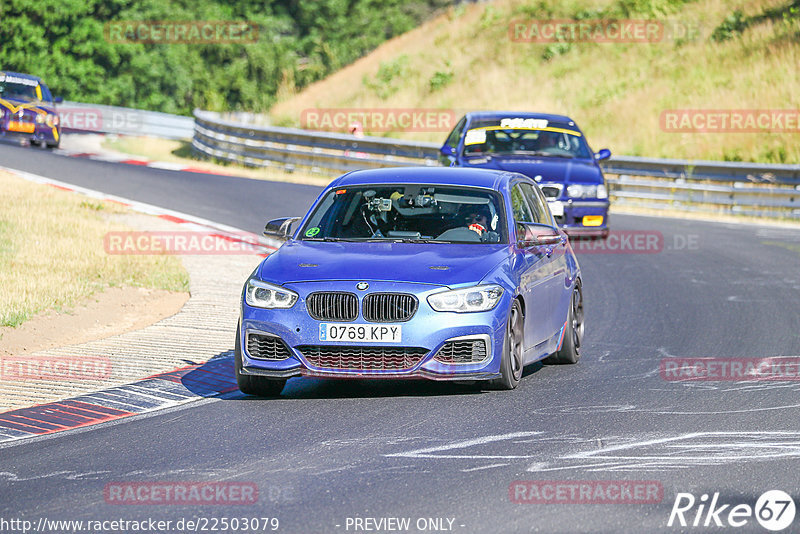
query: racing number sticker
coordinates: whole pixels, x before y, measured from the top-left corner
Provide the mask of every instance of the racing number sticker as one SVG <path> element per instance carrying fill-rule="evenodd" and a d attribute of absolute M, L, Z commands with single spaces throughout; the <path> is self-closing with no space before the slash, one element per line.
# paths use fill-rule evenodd
<path fill-rule="evenodd" d="M 475 129 L 467 131 L 465 138 L 465 145 L 481 144 L 486 142 L 486 130 L 479 130 Z"/>

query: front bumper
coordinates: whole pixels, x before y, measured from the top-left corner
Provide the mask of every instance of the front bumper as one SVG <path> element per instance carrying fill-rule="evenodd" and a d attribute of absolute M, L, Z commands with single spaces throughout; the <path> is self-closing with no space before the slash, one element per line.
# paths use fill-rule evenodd
<path fill-rule="evenodd" d="M 610 203 L 608 200 L 588 200 L 562 199 L 555 201 L 549 201 L 557 223 L 571 236 L 580 237 L 606 237 L 609 233 L 608 215 Z M 564 211 L 561 216 L 555 214 Z M 558 209 L 554 210 L 554 203 Z M 602 222 L 598 225 L 598 219 Z"/>
<path fill-rule="evenodd" d="M 491 311 L 471 313 L 436 312 L 427 304 L 427 296 L 444 288 L 439 286 L 390 282 L 370 281 L 370 292 L 351 291 L 356 282 L 321 282 L 285 285 L 300 295 L 298 301 L 290 310 L 269 310 L 250 307 L 243 301 L 240 335 L 243 374 L 276 378 L 288 378 L 296 376 L 335 378 L 349 378 L 457 380 L 488 380 L 499 377 L 507 317 L 511 296 L 506 291 L 497 306 Z M 374 292 L 411 293 L 419 300 L 416 314 L 406 322 L 392 323 L 402 326 L 402 338 L 400 343 L 361 343 L 321 341 L 319 332 L 322 321 L 312 318 L 306 306 L 306 297 L 314 291 L 348 291 L 358 295 L 360 311 L 364 296 Z M 334 353 L 346 352 L 350 362 L 358 358 L 359 348 L 369 352 L 380 347 L 400 351 L 407 348 L 415 351 L 414 361 L 407 366 L 378 369 L 363 364 L 327 366 L 315 365 L 311 360 L 309 346 Z M 455 339 L 473 341 L 483 340 L 487 355 L 481 361 L 473 363 L 446 363 L 435 359 L 438 351 Z M 288 357 L 276 361 L 253 357 L 248 350 L 248 338 L 249 334 L 264 335 L 280 339 L 287 349 Z M 350 324 L 373 326 L 380 323 L 368 323 L 360 313 L 358 318 Z"/>
<path fill-rule="evenodd" d="M 7 121 L 0 121 L 0 138 L 12 140 L 32 142 L 40 143 L 44 143 L 50 146 L 55 146 L 59 145 L 60 135 L 59 127 L 49 127 L 45 125 L 36 125 L 33 132 L 25 132 L 15 131 L 7 129 Z"/>

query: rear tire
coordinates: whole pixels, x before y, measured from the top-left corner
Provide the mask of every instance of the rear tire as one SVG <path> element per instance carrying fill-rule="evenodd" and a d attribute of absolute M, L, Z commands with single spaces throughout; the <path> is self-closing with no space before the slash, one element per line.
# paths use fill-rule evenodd
<path fill-rule="evenodd" d="M 506 333 L 500 369 L 501 377 L 490 381 L 490 389 L 511 390 L 517 387 L 521 379 L 523 370 L 523 315 L 519 301 L 515 299 L 512 304 L 506 329 Z"/>
<path fill-rule="evenodd" d="M 279 396 L 285 385 L 287 379 L 278 379 L 242 374 L 243 363 L 240 340 L 240 327 L 237 328 L 235 347 L 235 373 L 238 386 L 241 392 L 246 394 L 264 397 L 272 397 Z"/>
<path fill-rule="evenodd" d="M 578 280 L 573 291 L 561 350 L 551 355 L 543 361 L 547 364 L 577 364 L 580 358 L 584 331 L 584 319 L 582 289 L 580 280 Z"/>

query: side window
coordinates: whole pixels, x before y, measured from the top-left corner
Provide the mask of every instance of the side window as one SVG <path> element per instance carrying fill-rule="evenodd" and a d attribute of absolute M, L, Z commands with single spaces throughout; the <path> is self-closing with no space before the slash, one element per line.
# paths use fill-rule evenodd
<path fill-rule="evenodd" d="M 40 84 L 41 89 L 42 93 L 42 100 L 46 101 L 47 102 L 53 102 L 53 98 L 51 93 L 48 87 L 44 84 Z"/>
<path fill-rule="evenodd" d="M 450 146 L 455 149 L 458 144 L 460 136 L 464 128 L 466 121 L 466 117 L 463 117 L 452 131 L 447 139 L 446 144 Z"/>
<path fill-rule="evenodd" d="M 512 209 L 515 222 L 536 222 L 530 209 L 520 186 L 522 184 L 517 184 L 512 188 L 511 195 Z"/>
<path fill-rule="evenodd" d="M 524 196 L 533 210 L 533 222 L 550 225 L 551 223 L 550 215 L 546 207 L 532 185 L 528 183 L 522 183 L 518 185 L 521 189 Z"/>

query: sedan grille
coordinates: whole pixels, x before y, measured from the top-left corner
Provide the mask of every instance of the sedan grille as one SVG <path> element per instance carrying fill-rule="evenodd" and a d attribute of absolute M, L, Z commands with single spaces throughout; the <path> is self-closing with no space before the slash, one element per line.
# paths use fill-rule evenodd
<path fill-rule="evenodd" d="M 424 348 L 412 347 L 369 347 L 347 346 L 302 346 L 297 348 L 309 362 L 317 368 L 342 370 L 407 370 L 417 365 L 428 351 Z"/>
<path fill-rule="evenodd" d="M 434 359 L 440 362 L 448 364 L 458 364 L 477 363 L 486 359 L 487 355 L 487 351 L 486 342 L 481 339 L 467 339 L 467 340 L 448 341 L 435 355 Z"/>
<path fill-rule="evenodd" d="M 247 351 L 251 358 L 257 359 L 274 360 L 283 360 L 289 358 L 290 352 L 288 348 L 280 338 L 268 335 L 253 333 L 248 333 L 247 338 Z"/>
<path fill-rule="evenodd" d="M 363 308 L 362 313 L 365 320 L 372 322 L 402 322 L 410 320 L 414 315 L 417 309 L 418 303 L 417 299 L 412 295 L 408 294 L 374 293 L 366 296 L 363 301 Z"/>
<path fill-rule="evenodd" d="M 563 186 L 559 184 L 560 185 L 542 185 L 541 189 L 544 195 L 548 199 L 556 199 L 560 197 Z"/>
<path fill-rule="evenodd" d="M 341 292 L 318 292 L 309 295 L 306 303 L 310 316 L 316 320 L 329 321 L 354 321 L 358 316 L 358 299 L 354 294 Z"/>

